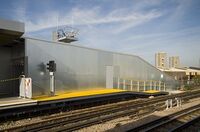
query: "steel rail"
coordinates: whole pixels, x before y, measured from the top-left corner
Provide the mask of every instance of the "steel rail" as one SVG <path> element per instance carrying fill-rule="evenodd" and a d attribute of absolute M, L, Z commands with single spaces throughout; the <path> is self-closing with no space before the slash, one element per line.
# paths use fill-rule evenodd
<path fill-rule="evenodd" d="M 68 115 L 64 115 L 50 118 L 43 121 L 38 122 L 31 124 L 29 124 L 24 126 L 14 127 L 7 130 L 12 131 L 18 131 L 16 130 L 25 131 L 32 131 L 45 129 L 54 127 L 59 124 L 71 123 L 76 122 L 82 120 L 87 120 L 90 118 L 99 116 L 105 114 L 113 113 L 113 112 L 117 113 L 118 111 L 122 111 L 128 109 L 136 109 L 142 106 L 147 105 L 161 101 L 162 101 L 171 97 L 184 96 L 182 97 L 192 96 L 199 94 L 197 91 L 197 93 L 189 92 L 191 93 L 169 96 L 158 97 L 153 99 L 149 99 L 148 101 L 142 102 L 141 101 L 131 102 L 127 103 L 129 104 L 123 103 L 120 105 L 114 105 L 112 109 L 112 107 L 108 107 L 104 109 L 95 109 L 99 112 L 95 112 L 95 110 L 89 112 L 89 108 L 87 112 L 79 113 L 72 114 Z M 134 102 L 135 104 L 132 103 Z"/>
<path fill-rule="evenodd" d="M 199 116 L 195 118 L 179 126 L 178 126 L 170 131 L 174 132 L 178 132 L 182 130 L 186 130 L 187 132 L 187 128 L 188 128 L 192 125 L 198 122 L 199 124 L 200 120 L 200 116 Z M 199 129 L 200 129 L 200 128 L 196 128 Z"/>
<path fill-rule="evenodd" d="M 173 129 L 171 125 L 170 124 L 174 121 L 175 121 L 179 118 L 184 117 L 182 116 L 186 116 L 193 113 L 193 112 L 200 111 L 200 103 L 199 105 L 193 106 L 183 110 L 177 112 L 163 117 L 148 123 L 142 125 L 129 130 L 127 131 L 130 132 L 135 131 L 139 132 L 137 131 L 147 132 L 156 131 L 160 131 L 162 130 L 163 132 L 165 131 L 164 128 L 167 129 L 167 132 L 171 132 Z M 170 128 L 166 126 L 169 125 L 170 127 Z"/>
<path fill-rule="evenodd" d="M 136 104 L 139 102 L 143 101 L 143 100 L 128 100 L 130 101 L 125 101 L 112 104 L 102 105 L 104 106 L 99 106 L 88 108 L 83 109 L 79 110 L 77 110 L 70 112 L 70 111 L 66 113 L 67 112 L 59 114 L 60 118 L 62 116 L 73 115 L 71 114 L 76 114 L 76 116 L 79 116 L 79 114 L 82 115 L 80 114 L 85 114 L 97 111 L 98 109 L 98 111 L 110 109 L 117 107 L 124 107 L 124 105 L 131 106 L 129 105 L 133 105 L 133 103 Z M 168 97 L 171 98 L 173 97 L 170 95 L 165 95 L 167 96 L 162 96 L 151 99 L 152 100 L 156 99 L 155 100 L 166 98 L 167 99 Z M 53 119 L 57 117 L 57 115 L 52 115 L 54 116 L 44 117 L 41 119 L 48 119 L 52 118 Z M 193 96 L 195 97 L 197 96 L 198 98 L 198 92 L 194 92 L 196 93 L 189 93 Z M 182 92 L 183 95 L 178 95 L 174 97 L 178 97 L 182 96 L 184 97 L 182 99 L 187 99 L 187 96 L 185 97 L 184 98 L 185 94 L 185 93 L 183 94 Z M 144 101 L 147 100 L 148 99 L 144 99 Z M 186 94 L 188 95 L 190 94 Z"/>

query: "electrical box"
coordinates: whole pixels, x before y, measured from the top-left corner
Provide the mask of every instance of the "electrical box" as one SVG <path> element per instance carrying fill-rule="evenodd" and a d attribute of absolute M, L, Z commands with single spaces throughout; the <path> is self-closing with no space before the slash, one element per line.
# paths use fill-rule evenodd
<path fill-rule="evenodd" d="M 32 79 L 30 78 L 21 78 L 20 81 L 20 97 L 26 98 L 30 98 L 31 100 L 32 96 Z"/>

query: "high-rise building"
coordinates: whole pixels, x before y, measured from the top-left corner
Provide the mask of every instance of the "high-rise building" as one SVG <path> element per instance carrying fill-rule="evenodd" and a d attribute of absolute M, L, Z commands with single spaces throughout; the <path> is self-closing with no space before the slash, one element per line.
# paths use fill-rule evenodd
<path fill-rule="evenodd" d="M 155 66 L 158 68 L 163 69 L 167 68 L 167 53 L 163 52 L 159 52 L 155 54 Z"/>
<path fill-rule="evenodd" d="M 174 67 L 172 68 L 176 68 L 180 67 L 180 61 L 179 56 L 171 56 L 173 57 L 169 57 L 169 67 L 171 68 Z"/>

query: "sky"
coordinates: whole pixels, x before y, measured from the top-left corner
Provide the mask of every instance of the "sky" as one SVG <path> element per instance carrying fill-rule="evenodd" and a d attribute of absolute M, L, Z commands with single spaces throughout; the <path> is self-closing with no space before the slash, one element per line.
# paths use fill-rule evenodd
<path fill-rule="evenodd" d="M 155 52 L 166 52 L 168 56 L 180 56 L 181 66 L 193 66 L 200 67 L 200 0 L 0 0 L 0 18 L 15 20 L 20 21 L 25 23 L 25 36 L 43 39 L 47 40 L 51 40 L 51 33 L 57 29 L 57 27 L 61 28 L 64 26 L 69 26 L 79 30 L 78 38 L 79 40 L 76 44 L 87 47 L 95 48 L 117 52 L 126 53 L 136 55 L 141 57 L 153 65 L 155 62 Z"/>

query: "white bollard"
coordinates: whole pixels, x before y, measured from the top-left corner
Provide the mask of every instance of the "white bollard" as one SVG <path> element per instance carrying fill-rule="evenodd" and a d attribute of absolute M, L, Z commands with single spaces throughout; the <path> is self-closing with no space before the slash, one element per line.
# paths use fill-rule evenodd
<path fill-rule="evenodd" d="M 173 101 L 174 100 L 170 99 L 170 108 L 174 107 L 173 106 Z"/>
<path fill-rule="evenodd" d="M 169 100 L 167 100 L 165 101 L 166 109 L 166 110 L 169 109 Z"/>

